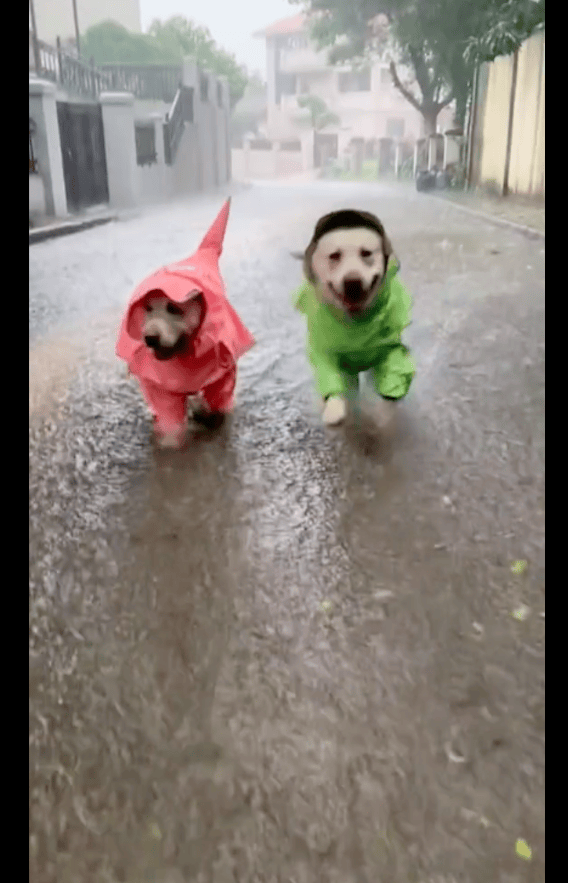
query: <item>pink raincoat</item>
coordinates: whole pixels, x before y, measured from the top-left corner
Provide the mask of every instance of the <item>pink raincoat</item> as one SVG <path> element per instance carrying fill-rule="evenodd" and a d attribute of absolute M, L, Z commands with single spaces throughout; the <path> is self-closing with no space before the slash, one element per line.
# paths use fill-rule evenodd
<path fill-rule="evenodd" d="M 228 413 L 233 407 L 237 360 L 254 345 L 254 339 L 226 298 L 218 263 L 222 248 L 230 207 L 230 198 L 224 205 L 194 255 L 177 263 L 161 268 L 144 280 L 136 289 L 131 298 L 121 326 L 115 353 L 127 362 L 130 372 L 136 376 L 159 431 L 165 433 L 178 431 L 186 423 L 186 404 L 188 396 L 199 395 L 211 411 Z M 145 343 L 142 332 L 146 297 L 158 289 L 175 303 L 182 306 L 196 289 L 202 293 L 206 308 L 201 324 L 186 351 L 167 360 L 159 360 Z"/>

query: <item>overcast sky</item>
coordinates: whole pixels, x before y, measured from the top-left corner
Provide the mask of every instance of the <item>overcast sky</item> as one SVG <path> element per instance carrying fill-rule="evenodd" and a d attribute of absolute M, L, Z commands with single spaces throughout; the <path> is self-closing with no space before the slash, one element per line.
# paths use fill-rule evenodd
<path fill-rule="evenodd" d="M 266 69 L 265 60 L 265 42 L 261 39 L 252 37 L 252 33 L 280 19 L 296 15 L 301 11 L 301 7 L 286 0 L 139 0 L 140 4 L 142 30 L 145 32 L 154 18 L 165 20 L 174 15 L 182 15 L 198 24 L 205 25 L 210 31 L 213 38 L 220 47 L 234 53 L 239 62 L 246 64 L 250 71 L 259 70 L 264 78 Z"/>

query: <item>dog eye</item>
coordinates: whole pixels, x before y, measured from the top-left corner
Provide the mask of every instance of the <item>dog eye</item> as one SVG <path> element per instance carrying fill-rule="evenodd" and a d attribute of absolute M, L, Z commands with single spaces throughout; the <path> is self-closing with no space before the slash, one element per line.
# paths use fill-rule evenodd
<path fill-rule="evenodd" d="M 329 257 L 330 261 L 335 262 L 339 261 L 341 258 L 341 253 L 340 251 L 336 251 L 329 255 Z"/>
<path fill-rule="evenodd" d="M 362 249 L 361 252 L 361 257 L 365 259 L 368 259 L 372 257 L 372 253 L 371 251 L 366 249 Z"/>
<path fill-rule="evenodd" d="M 177 306 L 170 302 L 169 302 L 166 307 L 167 312 L 173 315 L 181 315 L 183 314 L 183 310 Z"/>

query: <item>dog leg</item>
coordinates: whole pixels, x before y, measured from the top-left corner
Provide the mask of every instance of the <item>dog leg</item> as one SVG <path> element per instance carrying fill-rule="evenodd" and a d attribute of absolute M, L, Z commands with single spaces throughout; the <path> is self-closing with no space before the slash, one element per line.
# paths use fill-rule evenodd
<path fill-rule="evenodd" d="M 378 428 L 381 432 L 388 433 L 392 432 L 395 424 L 396 410 L 396 401 L 388 399 L 379 398 L 373 406 L 373 418 Z"/>
<path fill-rule="evenodd" d="M 326 401 L 323 413 L 323 422 L 327 425 L 337 425 L 344 421 L 347 415 L 347 402 L 342 396 L 330 396 Z"/>
<path fill-rule="evenodd" d="M 155 431 L 158 447 L 162 449 L 180 449 L 183 445 L 186 439 L 187 433 L 187 424 L 171 429 L 166 430 L 155 425 Z"/>

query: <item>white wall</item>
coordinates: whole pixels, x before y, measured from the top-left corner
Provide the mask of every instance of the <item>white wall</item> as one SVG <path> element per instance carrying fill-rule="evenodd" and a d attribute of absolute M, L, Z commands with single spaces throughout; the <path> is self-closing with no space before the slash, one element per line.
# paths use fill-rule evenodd
<path fill-rule="evenodd" d="M 270 179 L 283 178 L 299 174 L 304 170 L 301 152 L 283 151 L 278 149 L 266 150 L 252 149 L 246 147 L 241 149 L 233 148 L 231 152 L 232 158 L 232 176 L 234 181 L 243 181 L 259 179 Z"/>

